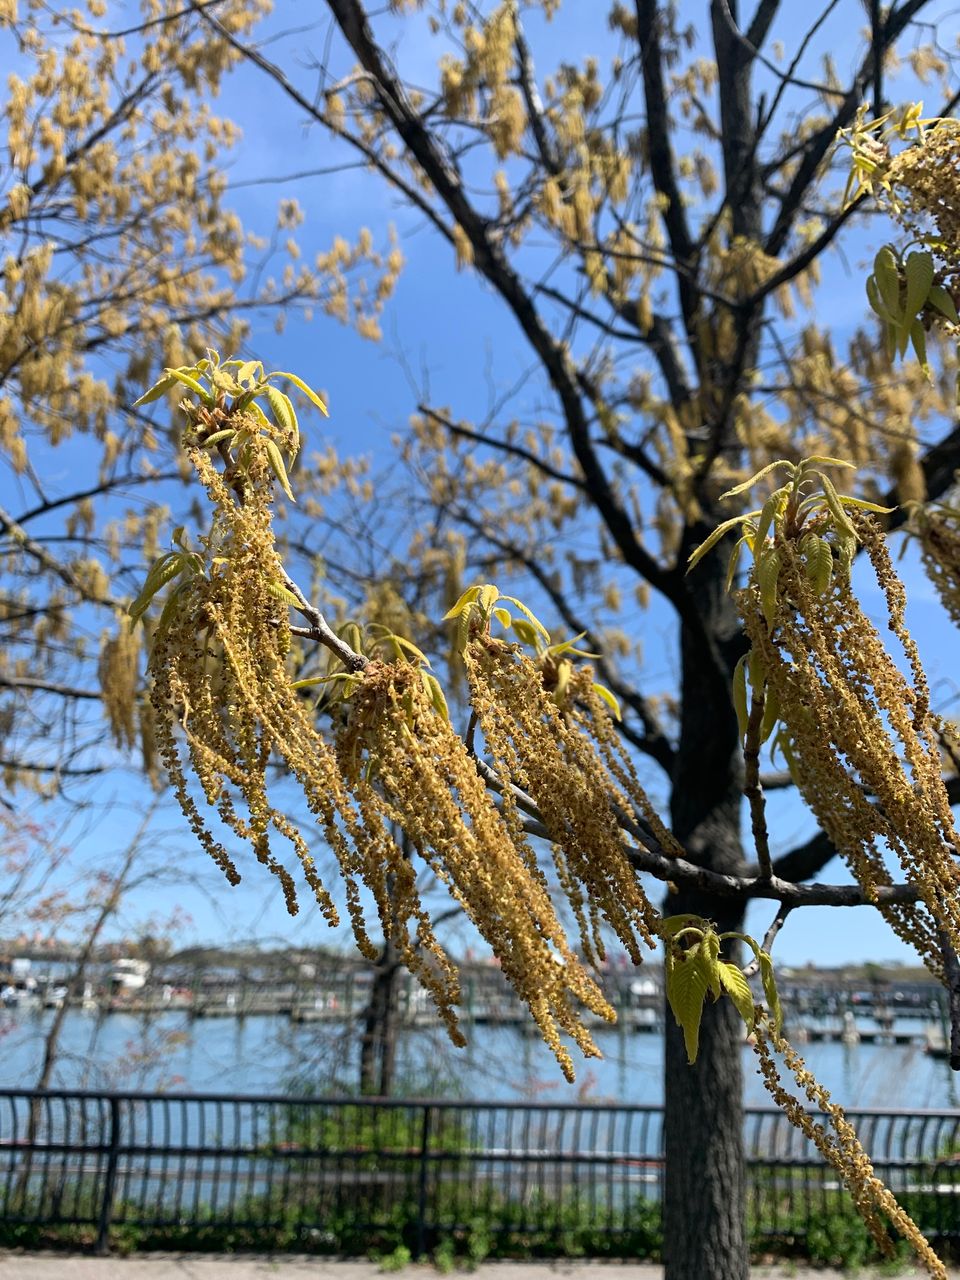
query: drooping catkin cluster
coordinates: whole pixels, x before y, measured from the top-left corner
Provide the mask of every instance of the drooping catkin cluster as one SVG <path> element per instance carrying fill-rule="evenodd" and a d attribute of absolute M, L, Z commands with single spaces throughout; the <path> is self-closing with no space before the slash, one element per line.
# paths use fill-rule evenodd
<path fill-rule="evenodd" d="M 956 625 L 960 626 L 960 519 L 955 512 L 935 506 L 917 507 L 911 516 L 910 527 L 919 540 L 923 565 L 946 611 Z"/>
<path fill-rule="evenodd" d="M 131 748 L 137 740 L 137 695 L 139 680 L 139 639 L 133 629 L 123 620 L 119 624 L 115 634 L 104 633 L 101 642 L 98 676 L 102 700 L 113 739 L 118 747 Z"/>
<path fill-rule="evenodd" d="M 960 143 L 960 122 L 945 117 L 925 131 L 921 144 L 904 148 L 890 160 L 887 177 L 891 186 L 906 195 L 905 203 L 896 202 L 893 211 L 905 228 L 922 240 L 933 237 L 937 255 L 946 263 L 948 280 L 952 285 L 960 274 L 960 167 L 957 160 Z"/>
<path fill-rule="evenodd" d="M 208 493 L 214 513 L 211 533 L 205 541 L 204 571 L 185 576 L 168 603 L 155 632 L 150 663 L 157 752 L 171 780 L 177 799 L 198 839 L 233 884 L 240 880 L 234 862 L 209 828 L 191 794 L 175 725 L 182 729 L 190 767 L 222 821 L 252 847 L 258 859 L 279 878 L 289 911 L 297 911 L 296 887 L 288 871 L 270 852 L 271 829 L 290 841 L 327 920 L 337 923 L 335 908 L 318 877 L 308 847 L 297 829 L 267 799 L 267 768 L 272 752 L 282 757 L 297 776 L 331 797 L 327 807 L 333 820 L 339 775 L 331 752 L 314 731 L 285 671 L 285 655 L 290 642 L 287 614 L 275 595 L 282 576 L 272 534 L 267 456 L 259 440 L 251 442 L 246 480 L 239 498 L 203 450 L 194 446 L 187 453 Z M 237 811 L 235 796 L 241 798 L 246 812 Z"/>
<path fill-rule="evenodd" d="M 803 796 L 869 896 L 892 879 L 883 862 L 886 850 L 892 851 L 921 896 L 918 904 L 881 904 L 880 909 L 899 936 L 916 948 L 934 975 L 942 974 L 940 930 L 955 951 L 960 943 L 960 876 L 953 860 L 960 846 L 942 777 L 936 719 L 930 711 L 928 689 L 915 644 L 904 623 L 905 596 L 879 528 L 868 517 L 852 517 L 886 601 L 889 626 L 906 654 L 911 680 L 901 672 L 851 590 L 848 575 L 837 573 L 823 595 L 818 591 L 796 540 L 777 534 L 779 559 L 775 610 L 765 615 L 756 583 L 739 595 L 745 626 L 789 736 L 790 765 Z"/>
<path fill-rule="evenodd" d="M 587 1056 L 598 1053 L 580 1019 L 578 1005 L 610 1021 L 614 1013 L 567 943 L 544 882 L 521 831 L 518 836 L 508 816 L 499 813 L 463 741 L 431 704 L 417 669 L 410 664 L 370 663 L 350 701 L 349 719 L 337 738 L 337 755 L 367 831 L 380 835 L 391 822 L 403 830 L 413 846 L 464 909 L 501 962 L 504 974 L 526 1004 L 568 1078 L 572 1076 L 572 1062 L 558 1035 L 568 1033 Z M 395 889 L 394 907 L 414 915 L 416 888 L 410 873 L 403 889 Z"/>
<path fill-rule="evenodd" d="M 516 647 L 484 635 L 467 645 L 465 660 L 471 701 L 501 786 L 503 818 L 518 848 L 526 847 L 521 814 L 511 784 L 516 784 L 533 799 L 550 837 L 558 879 L 577 920 L 584 954 L 592 960 L 602 957 L 601 918 L 611 926 L 636 964 L 641 962 L 641 941 L 653 946 L 658 918 L 624 852 L 618 817 L 650 823 L 659 839 L 672 848 L 672 839 L 656 817 L 615 734 L 600 699 L 593 690 L 590 669 L 580 669 L 565 701 L 575 710 L 565 714 L 551 698 L 540 668 Z M 532 851 L 527 858 L 533 870 Z"/>
<path fill-rule="evenodd" d="M 840 1106 L 831 1102 L 829 1093 L 815 1079 L 796 1050 L 776 1029 L 765 1010 L 757 1005 L 753 1041 L 764 1086 L 794 1126 L 800 1130 L 835 1170 L 850 1194 L 872 1237 L 885 1257 L 893 1256 L 894 1248 L 887 1224 L 906 1240 L 930 1275 L 939 1280 L 946 1280 L 946 1270 L 925 1239 L 918 1227 L 876 1175 L 870 1160 Z M 783 1084 L 775 1055 L 779 1055 L 795 1082 L 798 1093 L 794 1093 Z M 818 1110 L 823 1119 L 814 1118 L 799 1093 Z"/>
<path fill-rule="evenodd" d="M 354 675 L 334 747 L 319 736 L 310 709 L 291 684 L 286 665 L 290 636 L 283 572 L 273 541 L 268 457 L 263 442 L 254 437 L 234 487 L 199 446 L 188 452 L 215 510 L 212 530 L 167 604 L 155 633 L 151 662 L 158 753 L 193 831 L 232 883 L 239 879 L 235 864 L 206 821 L 188 783 L 188 773 L 197 778 L 207 802 L 280 881 L 291 914 L 298 909 L 295 880 L 270 847 L 275 834 L 289 841 L 325 917 L 334 924 L 338 917 L 301 832 L 269 799 L 268 768 L 273 760 L 295 778 L 343 874 L 347 907 L 359 949 L 371 959 L 378 954 L 367 933 L 359 887 L 366 886 L 376 904 L 383 930 L 433 997 L 452 1038 L 463 1043 L 455 1021 L 459 989 L 455 968 L 437 941 L 418 891 L 414 866 L 390 833 L 397 829 L 449 890 L 491 946 L 569 1078 L 574 1070 L 560 1033 L 569 1034 L 587 1056 L 598 1053 L 581 1019 L 582 1009 L 612 1022 L 614 1013 L 568 943 L 510 799 L 499 810 L 466 746 L 435 706 L 416 663 L 371 661 Z M 550 746 L 543 770 L 520 774 L 540 796 L 551 777 L 560 799 L 547 808 L 550 833 L 565 839 L 565 885 L 581 884 L 636 954 L 636 934 L 650 941 L 656 919 L 619 847 L 608 790 L 629 814 L 635 813 L 627 764 L 618 788 L 595 762 L 573 728 L 552 715 L 553 729 L 543 730 L 543 706 L 550 703 L 538 671 L 527 663 L 539 693 L 522 699 L 526 726 L 538 736 L 518 759 Z M 513 705 L 499 711 L 478 695 L 498 763 L 515 758 L 513 747 L 502 757 L 496 725 Z M 508 681 L 491 669 L 489 696 L 508 696 Z M 583 713 L 604 724 L 598 705 Z"/>

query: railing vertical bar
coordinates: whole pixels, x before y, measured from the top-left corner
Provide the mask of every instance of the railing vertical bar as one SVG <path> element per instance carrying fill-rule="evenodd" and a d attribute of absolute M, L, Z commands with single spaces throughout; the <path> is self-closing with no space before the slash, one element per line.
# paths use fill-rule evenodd
<path fill-rule="evenodd" d="M 426 1102 L 422 1107 L 418 1196 L 418 1212 L 416 1228 L 416 1240 L 415 1257 L 420 1258 L 426 1254 L 426 1227 L 429 1151 L 431 1132 L 431 1106 Z"/>
<path fill-rule="evenodd" d="M 108 1160 L 100 1209 L 95 1247 L 96 1253 L 101 1256 L 108 1252 L 109 1244 L 109 1231 L 112 1218 L 114 1197 L 116 1185 L 120 1142 L 120 1099 L 115 1094 L 110 1100 L 109 1114 L 110 1118 Z"/>

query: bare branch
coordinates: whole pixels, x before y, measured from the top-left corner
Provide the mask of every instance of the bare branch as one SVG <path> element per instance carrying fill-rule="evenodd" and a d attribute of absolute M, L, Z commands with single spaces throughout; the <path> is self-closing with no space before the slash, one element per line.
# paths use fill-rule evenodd
<path fill-rule="evenodd" d="M 780 0 L 761 0 L 747 30 L 745 38 L 748 45 L 757 53 L 761 49 L 773 21 L 779 8 Z"/>
<path fill-rule="evenodd" d="M 694 255 L 695 246 L 689 230 L 682 196 L 677 181 L 671 143 L 671 132 L 663 74 L 663 54 L 659 29 L 660 17 L 656 0 L 636 0 L 636 12 L 647 119 L 647 136 L 651 173 L 657 192 L 663 197 L 665 205 L 663 216 L 672 252 L 678 262 L 689 265 Z M 682 274 L 678 273 L 677 280 L 681 305 L 688 328 L 692 321 L 697 301 L 696 291 Z"/>
<path fill-rule="evenodd" d="M 309 623 L 308 628 L 291 628 L 296 635 L 311 639 L 321 644 L 334 654 L 349 671 L 361 671 L 367 664 L 367 658 L 354 650 L 333 631 L 320 611 L 308 601 L 301 589 L 285 570 L 281 570 L 284 588 L 297 599 L 296 609 Z"/>
<path fill-rule="evenodd" d="M 85 689 L 54 682 L 26 676 L 13 677 L 5 674 L 0 674 L 0 687 L 15 690 L 25 690 L 50 693 L 69 698 L 80 699 L 99 700 L 101 695 L 98 691 Z"/>
<path fill-rule="evenodd" d="M 515 11 L 515 43 L 521 88 L 532 133 L 536 142 L 539 155 L 547 171 L 556 178 L 563 170 L 562 162 L 548 133 L 543 106 L 536 83 L 531 56 L 521 22 L 519 11 Z"/>
<path fill-rule="evenodd" d="M 75 592 L 81 600 L 115 609 L 123 609 L 123 603 L 110 596 L 103 596 L 90 592 L 77 578 L 67 565 L 62 564 L 54 557 L 38 542 L 31 538 L 12 516 L 0 507 L 0 532 L 7 534 L 13 543 L 34 559 L 44 569 L 58 578 Z"/>
<path fill-rule="evenodd" d="M 874 66 L 874 40 L 871 45 L 842 101 L 841 105 L 832 118 L 806 141 L 801 159 L 781 203 L 780 210 L 765 245 L 765 251 L 772 256 L 778 256 L 784 245 L 802 206 L 804 198 L 822 163 L 835 140 L 838 130 L 849 125 L 862 100 L 865 87 L 868 82 Z M 930 0 L 906 0 L 900 7 L 890 12 L 882 28 L 880 43 L 882 53 L 891 46 L 918 12 L 928 4 Z"/>
<path fill-rule="evenodd" d="M 787 905 L 781 905 L 778 910 L 762 941 L 761 948 L 765 953 L 770 954 L 775 940 L 787 917 L 793 908 Z M 743 975 L 748 978 L 754 976 L 760 969 L 760 960 L 756 958 L 742 969 Z"/>
<path fill-rule="evenodd" d="M 469 201 L 458 173 L 433 139 L 409 101 L 407 93 L 374 40 L 365 12 L 357 0 L 329 0 L 329 5 L 346 40 L 375 83 L 380 106 L 469 241 L 476 269 L 493 285 L 509 307 L 540 360 L 563 409 L 571 444 L 593 501 L 625 561 L 680 610 L 692 614 L 687 605 L 682 582 L 675 571 L 664 569 L 637 539 L 633 522 L 620 502 L 591 442 L 589 427 L 570 354 L 545 325 L 521 279 L 508 260 L 488 221 L 476 211 Z"/>
<path fill-rule="evenodd" d="M 768 877 L 772 874 L 770 850 L 763 794 L 760 783 L 759 764 L 761 741 L 761 727 L 764 715 L 765 697 L 762 690 L 753 692 L 744 745 L 744 762 L 745 770 L 744 793 L 749 805 L 754 843 L 761 875 Z"/>
<path fill-rule="evenodd" d="M 430 417 L 450 433 L 522 459 L 551 478 L 582 491 L 585 487 L 582 480 L 574 476 L 561 472 L 528 449 L 465 427 L 426 405 L 422 403 L 417 406 L 418 412 Z"/>

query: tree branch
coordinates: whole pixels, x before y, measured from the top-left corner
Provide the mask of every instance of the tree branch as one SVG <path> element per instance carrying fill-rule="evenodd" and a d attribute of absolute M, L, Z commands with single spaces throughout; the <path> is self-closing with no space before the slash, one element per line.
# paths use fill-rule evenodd
<path fill-rule="evenodd" d="M 59 683 L 26 676 L 14 677 L 0 673 L 0 687 L 15 690 L 27 690 L 50 693 L 69 698 L 78 699 L 99 700 L 101 694 L 97 691 L 79 688 Z"/>
<path fill-rule="evenodd" d="M 756 55 L 759 51 L 765 40 L 771 25 L 779 8 L 780 0 L 761 0 L 746 33 L 745 40 Z"/>
<path fill-rule="evenodd" d="M 663 217 L 673 256 L 679 263 L 689 266 L 694 254 L 694 244 L 688 226 L 681 193 L 677 182 L 671 143 L 671 132 L 663 74 L 663 52 L 660 38 L 658 5 L 655 0 L 636 0 L 635 6 L 647 120 L 646 131 L 651 173 L 656 190 L 664 199 Z M 677 273 L 677 285 L 685 321 L 690 328 L 698 301 L 696 291 L 682 273 Z"/>
<path fill-rule="evenodd" d="M 620 503 L 594 449 L 571 358 L 564 345 L 552 336 L 498 241 L 490 233 L 490 224 L 471 206 L 457 172 L 439 148 L 410 103 L 405 90 L 375 41 L 364 11 L 358 0 L 327 0 L 342 33 L 365 71 L 372 77 L 381 108 L 470 243 L 475 266 L 504 299 L 539 358 L 562 407 L 572 447 L 596 507 L 624 560 L 680 610 L 688 611 L 682 582 L 674 570 L 665 569 L 638 541 L 633 523 Z"/>
<path fill-rule="evenodd" d="M 563 168 L 561 160 L 547 130 L 543 104 L 536 84 L 529 47 L 522 27 L 519 12 L 515 10 L 515 44 L 521 89 L 526 107 L 528 118 L 540 158 L 547 172 L 556 177 L 562 173 Z"/>
<path fill-rule="evenodd" d="M 442 426 L 450 433 L 522 459 L 549 477 L 583 492 L 585 488 L 583 481 L 578 478 L 555 469 L 548 463 L 526 448 L 496 438 L 490 437 L 456 423 L 446 416 L 420 402 L 417 407 L 419 412 L 431 418 Z"/>
<path fill-rule="evenodd" d="M 776 938 L 786 919 L 793 908 L 782 904 L 778 909 L 774 918 L 765 935 L 761 944 L 761 950 L 770 954 Z M 760 958 L 756 958 L 741 970 L 745 978 L 751 978 L 760 971 Z"/>
<path fill-rule="evenodd" d="M 41 544 L 32 539 L 5 509 L 0 508 L 0 532 L 7 534 L 16 547 L 20 548 L 40 564 L 42 568 L 61 580 L 87 602 L 115 609 L 123 609 L 123 603 L 109 596 L 100 596 L 88 591 L 67 566 L 60 563 L 55 557 L 51 556 Z"/>
<path fill-rule="evenodd" d="M 850 124 L 862 100 L 865 86 L 869 81 L 874 65 L 873 40 L 839 109 L 829 121 L 807 140 L 802 158 L 782 200 L 780 210 L 765 245 L 765 250 L 771 257 L 779 256 L 801 208 L 804 197 L 836 137 L 838 130 Z M 882 27 L 881 54 L 896 40 L 915 15 L 927 4 L 930 0 L 908 0 L 890 13 Z"/>

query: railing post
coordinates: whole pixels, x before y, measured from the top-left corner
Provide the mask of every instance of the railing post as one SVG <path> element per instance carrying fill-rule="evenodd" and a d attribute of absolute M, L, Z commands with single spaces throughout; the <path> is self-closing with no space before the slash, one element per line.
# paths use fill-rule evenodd
<path fill-rule="evenodd" d="M 99 1217 L 95 1253 L 102 1256 L 109 1252 L 109 1231 L 113 1213 L 118 1167 L 118 1159 L 120 1140 L 120 1102 L 118 1096 L 114 1095 L 110 1097 L 110 1128 L 107 1165 Z"/>
<path fill-rule="evenodd" d="M 419 1169 L 418 1203 L 416 1240 L 414 1257 L 421 1258 L 426 1252 L 426 1224 L 427 1202 L 431 1105 L 425 1104 L 423 1109 Z"/>

